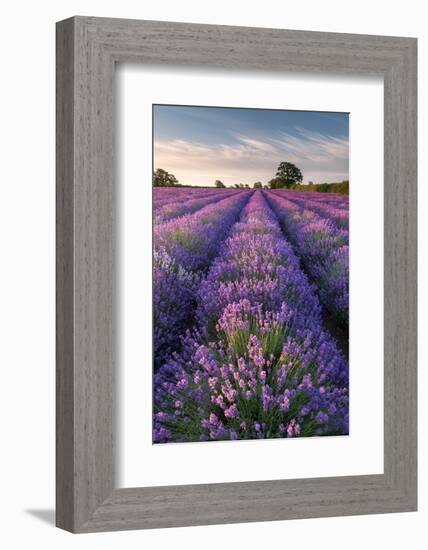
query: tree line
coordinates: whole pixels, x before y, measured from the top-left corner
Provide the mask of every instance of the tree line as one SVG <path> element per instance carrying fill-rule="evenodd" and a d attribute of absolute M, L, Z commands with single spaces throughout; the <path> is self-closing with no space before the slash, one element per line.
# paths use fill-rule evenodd
<path fill-rule="evenodd" d="M 300 169 L 291 162 L 283 161 L 278 166 L 275 176 L 265 184 L 259 181 L 255 182 L 252 186 L 253 189 L 289 189 L 306 191 L 333 192 L 345 194 L 349 194 L 349 181 L 346 180 L 339 183 L 328 183 L 314 184 L 310 182 L 306 185 L 302 185 L 303 179 L 303 175 Z M 175 176 L 163 169 L 159 168 L 153 174 L 153 185 L 156 187 L 190 187 L 180 184 Z M 240 183 L 229 186 L 230 188 L 245 189 L 251 189 L 250 185 Z M 214 183 L 215 188 L 226 188 L 226 186 L 221 180 L 217 179 Z"/>

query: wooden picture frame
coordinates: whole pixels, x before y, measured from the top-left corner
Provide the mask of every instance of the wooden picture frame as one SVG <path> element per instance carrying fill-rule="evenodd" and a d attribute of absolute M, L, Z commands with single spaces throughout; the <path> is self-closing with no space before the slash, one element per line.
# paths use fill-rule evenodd
<path fill-rule="evenodd" d="M 75 17 L 57 23 L 57 458 L 57 526 L 73 532 L 85 532 L 260 521 L 361 514 L 414 511 L 417 506 L 417 426 L 416 227 L 417 109 L 416 38 L 391 37 L 82 17 Z M 114 68 L 116 62 L 126 62 L 266 71 L 333 72 L 341 74 L 381 75 L 384 80 L 384 218 L 385 222 L 384 245 L 384 473 L 376 475 L 120 489 L 114 487 L 115 447 L 114 391 L 115 341 L 115 213 L 113 99 Z"/>

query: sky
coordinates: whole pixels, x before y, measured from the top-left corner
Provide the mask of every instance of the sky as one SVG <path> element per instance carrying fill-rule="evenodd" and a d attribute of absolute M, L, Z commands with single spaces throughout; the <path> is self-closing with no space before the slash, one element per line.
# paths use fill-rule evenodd
<path fill-rule="evenodd" d="M 218 178 L 226 185 L 241 183 L 251 185 L 258 180 L 264 184 L 275 176 L 278 164 L 283 161 L 293 162 L 303 172 L 303 183 L 337 182 L 348 178 L 349 162 L 349 115 L 344 113 L 228 108 L 158 105 L 153 105 L 154 169 L 161 168 L 175 175 L 180 183 L 190 185 L 213 185 Z"/>

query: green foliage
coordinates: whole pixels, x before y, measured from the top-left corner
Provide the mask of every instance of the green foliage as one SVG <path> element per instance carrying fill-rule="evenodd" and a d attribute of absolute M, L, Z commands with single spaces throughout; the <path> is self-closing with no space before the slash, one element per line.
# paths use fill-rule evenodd
<path fill-rule="evenodd" d="M 179 183 L 175 176 L 160 168 L 158 168 L 153 174 L 153 186 L 158 187 L 169 187 L 179 185 Z"/>
<path fill-rule="evenodd" d="M 345 194 L 349 194 L 349 180 L 345 180 L 339 183 L 334 183 L 330 184 L 330 192 Z"/>
<path fill-rule="evenodd" d="M 285 187 L 281 179 L 277 177 L 275 177 L 268 182 L 268 187 L 271 189 L 279 189 Z"/>
<path fill-rule="evenodd" d="M 262 183 L 259 181 L 258 181 L 254 183 L 253 186 L 254 189 L 262 189 L 263 187 Z"/>
<path fill-rule="evenodd" d="M 327 193 L 329 192 L 329 184 L 325 183 L 323 183 L 318 185 L 317 190 L 318 192 Z"/>
<path fill-rule="evenodd" d="M 292 190 L 296 190 L 306 192 L 319 192 L 328 193 L 349 194 L 349 180 L 345 180 L 337 183 L 328 183 L 314 184 L 310 182 L 306 185 L 294 185 L 289 188 Z"/>
<path fill-rule="evenodd" d="M 284 161 L 279 164 L 276 174 L 275 178 L 270 180 L 269 184 L 272 189 L 289 188 L 294 185 L 298 185 L 302 183 L 303 177 L 301 170 L 296 166 L 292 163 Z"/>
<path fill-rule="evenodd" d="M 200 234 L 193 232 L 187 227 L 175 227 L 171 232 L 170 230 L 168 238 L 170 242 L 174 244 L 178 244 L 187 251 L 195 254 L 200 252 L 204 245 L 205 244 L 203 238 Z M 206 219 L 204 223 L 208 223 Z"/>
<path fill-rule="evenodd" d="M 216 180 L 214 184 L 216 188 L 226 188 L 226 187 L 223 182 L 219 181 L 221 180 Z"/>
<path fill-rule="evenodd" d="M 288 334 L 288 327 L 279 323 L 274 323 L 270 331 L 260 330 L 260 320 L 256 317 L 249 314 L 246 318 L 247 324 L 246 328 L 236 327 L 232 330 L 220 331 L 219 335 L 226 341 L 227 345 L 225 347 L 231 355 L 229 360 L 233 361 L 245 356 L 248 352 L 248 344 L 250 337 L 255 335 L 260 343 L 260 345 L 264 352 L 264 357 L 267 361 L 274 356 L 279 358 Z"/>

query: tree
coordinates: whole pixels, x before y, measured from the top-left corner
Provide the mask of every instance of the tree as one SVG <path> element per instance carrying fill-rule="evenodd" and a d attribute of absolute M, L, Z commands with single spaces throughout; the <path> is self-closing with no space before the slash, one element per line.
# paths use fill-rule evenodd
<path fill-rule="evenodd" d="M 326 193 L 329 192 L 330 186 L 328 183 L 322 183 L 317 186 L 317 191 L 320 192 Z"/>
<path fill-rule="evenodd" d="M 275 178 L 268 183 L 274 182 L 275 187 L 270 188 L 279 188 L 283 187 L 288 188 L 294 185 L 299 185 L 303 182 L 303 177 L 302 173 L 298 167 L 293 164 L 289 162 L 281 162 L 278 167 Z"/>
<path fill-rule="evenodd" d="M 248 184 L 246 184 L 243 186 L 247 189 L 249 189 L 250 188 Z"/>
<path fill-rule="evenodd" d="M 221 180 L 216 180 L 214 184 L 216 188 L 226 188 L 226 187 L 223 182 L 219 181 Z"/>
<path fill-rule="evenodd" d="M 284 185 L 282 179 L 278 177 L 274 177 L 276 178 L 271 179 L 268 183 L 269 188 L 274 189 L 276 189 L 284 187 Z"/>
<path fill-rule="evenodd" d="M 262 183 L 259 181 L 258 181 L 254 183 L 253 186 L 254 189 L 262 189 L 263 187 Z"/>
<path fill-rule="evenodd" d="M 158 168 L 153 174 L 153 186 L 158 187 L 166 187 L 178 185 L 178 181 L 175 176 L 160 168 Z"/>

